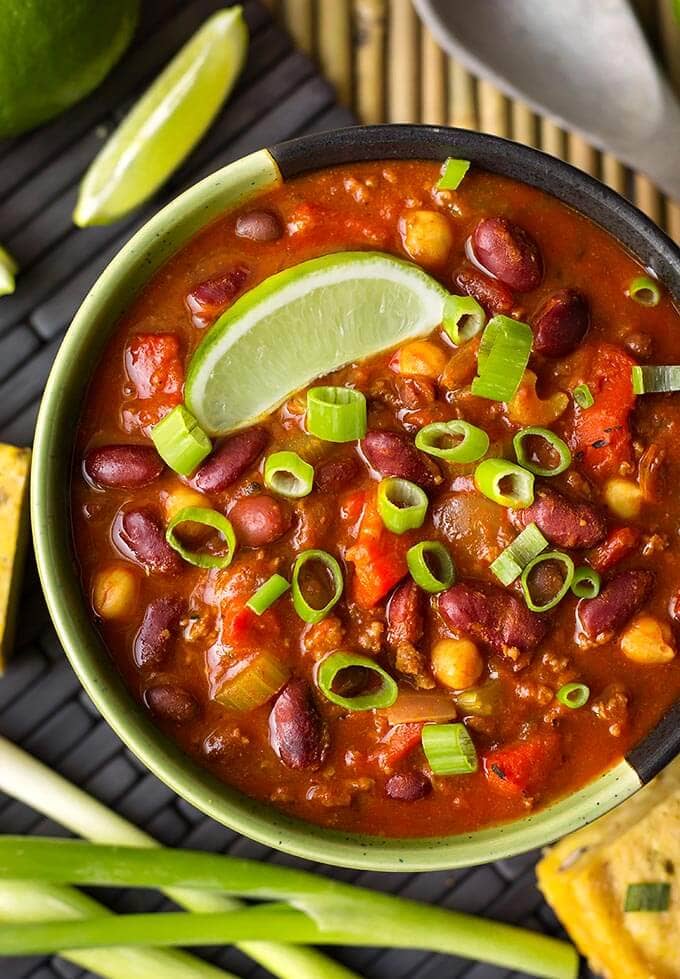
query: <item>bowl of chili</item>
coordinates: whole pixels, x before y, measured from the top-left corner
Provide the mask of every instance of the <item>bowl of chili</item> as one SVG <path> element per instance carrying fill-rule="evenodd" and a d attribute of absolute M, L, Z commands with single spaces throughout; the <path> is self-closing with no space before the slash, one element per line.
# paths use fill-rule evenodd
<path fill-rule="evenodd" d="M 212 175 L 169 204 L 135 235 L 96 282 L 69 329 L 49 378 L 37 424 L 31 514 L 39 571 L 57 633 L 85 689 L 117 733 L 151 770 L 196 807 L 255 840 L 311 859 L 357 868 L 422 870 L 463 866 L 512 855 L 553 840 L 612 808 L 656 774 L 678 751 L 680 672 L 672 630 L 679 579 L 673 552 L 671 498 L 660 474 L 673 468 L 676 373 L 680 258 L 674 245 L 641 213 L 598 181 L 536 150 L 490 136 L 439 127 L 380 126 L 317 134 L 265 149 Z M 358 298 L 374 305 L 369 332 L 349 328 Z M 281 331 L 276 364 L 267 360 L 272 324 Z M 343 318 L 316 344 L 320 328 L 340 310 Z M 367 355 L 360 359 L 349 342 L 360 333 Z M 317 324 L 296 344 L 304 316 Z"/>

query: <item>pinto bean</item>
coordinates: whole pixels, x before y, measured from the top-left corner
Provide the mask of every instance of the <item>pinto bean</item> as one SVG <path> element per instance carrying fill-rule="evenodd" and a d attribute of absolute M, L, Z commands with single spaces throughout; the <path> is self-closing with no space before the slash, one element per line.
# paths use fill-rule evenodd
<path fill-rule="evenodd" d="M 238 480 L 257 460 L 264 450 L 270 438 L 266 430 L 260 427 L 254 427 L 238 433 L 223 441 L 202 466 L 198 470 L 194 477 L 195 487 L 204 492 L 220 492 Z"/>
<path fill-rule="evenodd" d="M 154 447 L 142 445 L 111 445 L 92 449 L 86 454 L 83 465 L 86 476 L 97 486 L 111 488 L 133 489 L 147 485 L 160 476 L 165 466 Z"/>
<path fill-rule="evenodd" d="M 573 352 L 586 335 L 590 324 L 590 311 L 588 301 L 581 293 L 573 289 L 563 289 L 552 295 L 541 307 L 533 319 L 534 338 L 533 345 L 534 351 L 548 357 L 561 357 Z"/>
<path fill-rule="evenodd" d="M 239 216 L 236 222 L 235 230 L 237 236 L 260 242 L 269 242 L 281 238 L 283 231 L 282 225 L 277 215 L 270 211 L 258 210 Z"/>
<path fill-rule="evenodd" d="M 161 524 L 153 512 L 147 509 L 125 511 L 117 523 L 116 531 L 121 542 L 147 571 L 165 573 L 178 573 L 182 567 L 181 558 L 168 544 Z"/>
<path fill-rule="evenodd" d="M 198 715 L 199 705 L 193 695 L 183 688 L 172 684 L 160 684 L 147 688 L 145 695 L 145 700 L 148 707 L 155 715 L 164 720 L 179 724 L 185 723 L 192 720 Z"/>
<path fill-rule="evenodd" d="M 426 596 L 412 579 L 408 579 L 396 588 L 393 592 L 387 607 L 388 640 L 391 645 L 397 646 L 403 643 L 414 644 L 422 638 L 424 630 L 424 620 L 426 601 Z"/>
<path fill-rule="evenodd" d="M 359 473 L 359 462 L 354 456 L 344 456 L 332 458 L 317 467 L 315 474 L 315 484 L 317 489 L 323 493 L 337 492 L 347 487 Z"/>
<path fill-rule="evenodd" d="M 654 573 L 647 570 L 629 570 L 620 573 L 611 579 L 596 598 L 580 600 L 577 609 L 577 619 L 580 633 L 577 638 L 580 645 L 600 644 L 609 641 L 645 603 L 651 593 L 654 582 Z"/>
<path fill-rule="evenodd" d="M 472 234 L 471 242 L 475 257 L 493 276 L 512 289 L 521 292 L 527 292 L 536 288 L 541 282 L 543 273 L 541 256 L 538 246 L 532 237 L 522 228 L 503 217 L 483 218 L 477 225 Z"/>
<path fill-rule="evenodd" d="M 514 307 L 514 298 L 512 292 L 503 283 L 493 280 L 471 266 L 464 266 L 455 274 L 455 284 L 465 293 L 476 299 L 489 313 L 509 315 Z"/>
<path fill-rule="evenodd" d="M 391 431 L 374 430 L 367 433 L 360 445 L 365 457 L 371 467 L 384 476 L 394 476 L 407 479 L 427 489 L 432 489 L 442 479 L 438 467 L 419 452 L 405 436 Z"/>
<path fill-rule="evenodd" d="M 406 773 L 396 773 L 389 778 L 385 785 L 385 793 L 389 799 L 408 802 L 424 798 L 432 790 L 431 782 L 423 772 L 408 772 Z"/>
<path fill-rule="evenodd" d="M 291 510 L 282 502 L 264 494 L 259 494 L 240 498 L 229 512 L 229 517 L 240 543 L 248 547 L 259 547 L 269 544 L 278 539 L 291 527 Z"/>
<path fill-rule="evenodd" d="M 277 697 L 269 718 L 269 738 L 272 749 L 286 766 L 293 769 L 310 769 L 318 768 L 324 760 L 327 749 L 327 733 L 313 701 L 309 685 L 303 679 L 292 679 Z"/>
<path fill-rule="evenodd" d="M 526 509 L 509 511 L 509 517 L 514 526 L 521 529 L 534 522 L 551 544 L 562 548 L 577 549 L 594 547 L 605 538 L 607 531 L 606 520 L 599 508 L 587 502 L 571 500 L 552 488 L 542 486 L 537 488 L 534 503 Z"/>
<path fill-rule="evenodd" d="M 454 629 L 488 645 L 496 652 L 510 652 L 515 649 L 526 653 L 539 645 L 547 631 L 546 621 L 540 616 L 530 611 L 523 601 L 501 587 L 481 581 L 458 582 L 439 596 L 439 609 L 446 622 Z"/>
<path fill-rule="evenodd" d="M 183 608 L 183 603 L 179 598 L 172 596 L 163 596 L 151 602 L 147 607 L 141 625 L 134 642 L 134 656 L 136 664 L 140 667 L 160 665 L 168 655 L 171 643 L 177 632 Z"/>

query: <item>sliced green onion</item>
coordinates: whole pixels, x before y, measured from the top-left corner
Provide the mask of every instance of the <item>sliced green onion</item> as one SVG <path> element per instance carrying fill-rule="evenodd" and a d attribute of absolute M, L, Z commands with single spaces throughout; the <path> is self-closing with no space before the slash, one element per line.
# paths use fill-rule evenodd
<path fill-rule="evenodd" d="M 290 677 L 290 668 L 271 652 L 265 651 L 254 654 L 248 659 L 237 661 L 227 672 L 213 699 L 230 710 L 245 712 L 253 710 L 269 701 L 287 682 Z"/>
<path fill-rule="evenodd" d="M 661 289 L 659 284 L 653 279 L 648 276 L 638 276 L 632 280 L 628 288 L 627 293 L 629 297 L 639 304 L 648 307 L 654 307 L 659 304 L 661 297 Z"/>
<path fill-rule="evenodd" d="M 524 567 L 548 546 L 548 542 L 536 525 L 532 521 L 490 565 L 491 570 L 503 585 L 509 585 L 519 577 Z"/>
<path fill-rule="evenodd" d="M 183 476 L 190 476 L 212 450 L 212 443 L 195 418 L 183 405 L 178 405 L 151 429 L 150 435 L 158 453 L 165 463 L 174 471 Z"/>
<path fill-rule="evenodd" d="M 680 390 L 680 366 L 676 365 L 664 366 L 636 366 L 632 366 L 632 380 L 633 390 L 636 395 L 655 393 L 666 393 Z"/>
<path fill-rule="evenodd" d="M 531 505 L 534 500 L 534 475 L 522 467 L 504 459 L 492 458 L 482 461 L 477 467 L 474 474 L 475 485 L 482 494 L 500 505 L 514 509 L 522 509 Z M 504 480 L 510 483 L 509 487 L 501 488 Z"/>
<path fill-rule="evenodd" d="M 670 905 L 671 888 L 669 882 L 645 882 L 629 884 L 627 888 L 624 907 L 624 912 L 660 912 L 667 911 Z"/>
<path fill-rule="evenodd" d="M 572 682 L 563 685 L 556 693 L 556 699 L 563 705 L 571 709 L 580 709 L 588 702 L 590 695 L 590 688 L 585 684 L 576 682 Z"/>
<path fill-rule="evenodd" d="M 587 384 L 583 383 L 576 386 L 572 392 L 574 400 L 579 407 L 584 410 L 592 407 L 595 402 L 595 400 L 589 387 Z"/>
<path fill-rule="evenodd" d="M 226 568 L 231 564 L 236 548 L 236 540 L 233 528 L 230 522 L 224 515 L 213 509 L 198 507 L 186 507 L 179 511 L 171 520 L 167 527 L 166 534 L 166 540 L 174 550 L 178 552 L 186 562 L 200 568 Z M 176 537 L 175 530 L 179 525 L 186 522 L 194 522 L 217 530 L 224 539 L 227 549 L 224 554 L 215 554 L 196 552 L 189 550 Z"/>
<path fill-rule="evenodd" d="M 410 548 L 407 553 L 407 564 L 413 580 L 424 590 L 431 593 L 437 593 L 445 590 L 451 586 L 455 579 L 455 568 L 449 552 L 439 541 L 423 541 Z"/>
<path fill-rule="evenodd" d="M 453 190 L 457 189 L 468 171 L 471 164 L 466 160 L 459 159 L 448 157 L 445 162 L 442 169 L 441 175 L 437 183 L 437 190 Z"/>
<path fill-rule="evenodd" d="M 560 474 L 570 466 L 572 458 L 569 448 L 565 442 L 549 429 L 536 426 L 529 426 L 519 431 L 513 438 L 513 445 L 518 463 L 526 469 L 539 476 L 548 477 Z M 525 438 L 542 438 L 558 456 L 558 462 L 554 467 L 546 468 L 539 466 L 531 459 L 524 443 Z"/>
<path fill-rule="evenodd" d="M 436 422 L 425 426 L 418 431 L 415 440 L 416 447 L 428 454 L 452 463 L 472 463 L 483 457 L 489 447 L 489 437 L 482 429 L 470 423 L 460 419 L 456 419 L 446 422 Z M 440 444 L 447 438 L 455 441 L 452 445 Z"/>
<path fill-rule="evenodd" d="M 443 319 L 443 329 L 454 344 L 458 346 L 476 336 L 484 327 L 487 318 L 484 309 L 472 296 L 465 296 L 451 295 L 445 300 Z"/>
<path fill-rule="evenodd" d="M 365 396 L 360 392 L 351 388 L 325 386 L 308 390 L 307 399 L 306 426 L 309 433 L 324 441 L 337 442 L 348 442 L 363 438 L 367 428 L 367 412 Z"/>
<path fill-rule="evenodd" d="M 328 700 L 351 711 L 362 711 L 389 708 L 395 703 L 398 695 L 398 687 L 393 677 L 369 657 L 343 651 L 336 651 L 323 659 L 318 667 L 316 677 L 318 687 Z M 380 679 L 380 686 L 375 690 L 349 697 L 343 696 L 333 691 L 334 683 L 339 673 L 346 669 L 358 667 L 370 671 Z"/>
<path fill-rule="evenodd" d="M 314 479 L 314 468 L 296 453 L 291 451 L 282 451 L 271 454 L 266 460 L 264 468 L 264 481 L 266 486 L 280 495 L 290 498 L 301 498 L 307 496 L 312 491 Z"/>
<path fill-rule="evenodd" d="M 519 387 L 529 359 L 533 338 L 532 330 L 527 324 L 498 314 L 490 320 L 483 334 L 478 353 L 478 374 L 472 383 L 471 390 L 474 395 L 493 400 L 505 402 L 510 401 Z"/>
<path fill-rule="evenodd" d="M 452 723 L 450 724 L 426 724 L 423 728 L 421 737 L 423 749 L 433 774 L 442 776 L 468 774 L 477 771 L 478 765 L 477 753 L 473 741 L 463 723 Z"/>
<path fill-rule="evenodd" d="M 428 498 L 423 489 L 414 483 L 400 477 L 388 477 L 380 481 L 377 493 L 377 506 L 379 514 L 385 527 L 393 533 L 402 534 L 409 530 L 421 527 L 425 519 L 428 506 Z"/>
<path fill-rule="evenodd" d="M 310 549 L 299 554 L 294 564 L 292 576 L 292 588 L 293 604 L 296 612 L 303 621 L 314 624 L 325 618 L 341 597 L 344 585 L 342 572 L 338 561 L 331 555 L 323 550 L 315 549 Z M 310 562 L 317 562 L 323 565 L 332 578 L 333 588 L 333 593 L 330 599 L 323 607 L 317 608 L 310 604 L 303 595 L 300 577 L 303 567 Z"/>
<path fill-rule="evenodd" d="M 574 575 L 571 585 L 572 592 L 579 598 L 594 598 L 600 593 L 601 585 L 601 575 L 595 570 L 586 566 L 582 566 L 575 569 Z"/>
<path fill-rule="evenodd" d="M 469 688 L 455 694 L 454 699 L 459 710 L 465 714 L 487 717 L 496 713 L 500 702 L 502 690 L 501 683 L 498 679 L 491 679 L 479 687 Z"/>
<path fill-rule="evenodd" d="M 521 577 L 521 584 L 527 606 L 531 610 L 537 612 L 543 612 L 553 608 L 564 598 L 571 586 L 574 574 L 574 563 L 570 556 L 561 551 L 542 552 L 525 567 Z M 556 561 L 564 565 L 565 573 L 561 586 L 555 594 L 542 605 L 538 605 L 534 602 L 531 592 L 529 579 L 533 571 L 539 564 L 551 560 Z"/>
<path fill-rule="evenodd" d="M 269 608 L 284 594 L 289 590 L 290 584 L 286 578 L 279 574 L 275 573 L 265 582 L 261 585 L 246 603 L 246 606 L 257 615 L 260 616 Z"/>

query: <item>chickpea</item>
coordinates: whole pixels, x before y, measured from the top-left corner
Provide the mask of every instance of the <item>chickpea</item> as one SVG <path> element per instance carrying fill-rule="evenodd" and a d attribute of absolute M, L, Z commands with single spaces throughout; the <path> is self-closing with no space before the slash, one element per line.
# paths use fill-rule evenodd
<path fill-rule="evenodd" d="M 446 261 L 453 245 L 453 236 L 448 219 L 438 212 L 426 210 L 410 210 L 403 215 L 400 222 L 400 229 L 404 248 L 413 260 L 427 266 L 442 266 Z"/>
<path fill-rule="evenodd" d="M 437 642 L 431 652 L 432 670 L 437 681 L 442 685 L 450 689 L 459 690 L 474 686 L 480 678 L 484 668 L 484 661 L 475 643 L 467 638 L 459 639 L 444 639 Z"/>
<path fill-rule="evenodd" d="M 399 374 L 421 376 L 436 379 L 440 376 L 447 364 L 448 360 L 447 354 L 435 344 L 429 341 L 423 340 L 409 343 L 399 349 L 394 357 L 391 365 Z"/>
<path fill-rule="evenodd" d="M 639 516 L 642 503 L 642 492 L 639 486 L 631 480 L 615 477 L 608 480 L 604 489 L 604 499 L 610 510 L 618 517 L 625 520 L 633 519 Z"/>
<path fill-rule="evenodd" d="M 629 625 L 621 638 L 620 645 L 625 656 L 634 662 L 645 665 L 657 664 L 670 662 L 675 656 L 670 627 L 648 614 L 640 614 Z"/>
<path fill-rule="evenodd" d="M 168 522 L 183 509 L 190 507 L 204 507 L 208 505 L 205 495 L 190 487 L 178 482 L 176 486 L 165 494 L 163 500 L 163 505 L 165 516 Z M 205 527 L 198 524 L 185 523 L 181 525 L 181 539 L 190 542 L 199 542 L 205 538 L 206 534 Z"/>
<path fill-rule="evenodd" d="M 136 610 L 139 579 L 137 572 L 130 567 L 120 564 L 115 564 L 101 569 L 95 576 L 92 589 L 92 601 L 95 611 L 101 618 L 109 620 L 128 618 Z"/>

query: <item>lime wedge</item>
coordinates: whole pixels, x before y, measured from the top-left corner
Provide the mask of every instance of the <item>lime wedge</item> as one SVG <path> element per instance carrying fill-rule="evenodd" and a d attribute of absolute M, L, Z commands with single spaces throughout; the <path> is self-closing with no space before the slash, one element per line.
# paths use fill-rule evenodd
<path fill-rule="evenodd" d="M 189 407 L 204 430 L 215 436 L 248 425 L 280 405 L 285 399 L 317 378 L 353 361 L 360 360 L 413 338 L 428 335 L 442 320 L 447 290 L 417 266 L 383 253 L 341 252 L 313 259 L 271 276 L 240 298 L 217 322 L 192 356 L 184 394 Z"/>
<path fill-rule="evenodd" d="M 10 254 L 0 245 L 0 296 L 13 293 L 15 289 L 15 275 L 18 270 L 17 264 Z"/>
<path fill-rule="evenodd" d="M 177 54 L 133 108 L 97 156 L 84 177 L 73 217 L 74 222 L 81 227 L 112 222 L 132 210 L 153 194 L 185 158 L 210 125 L 232 88 L 245 60 L 248 43 L 248 35 L 241 6 L 215 13 Z"/>

